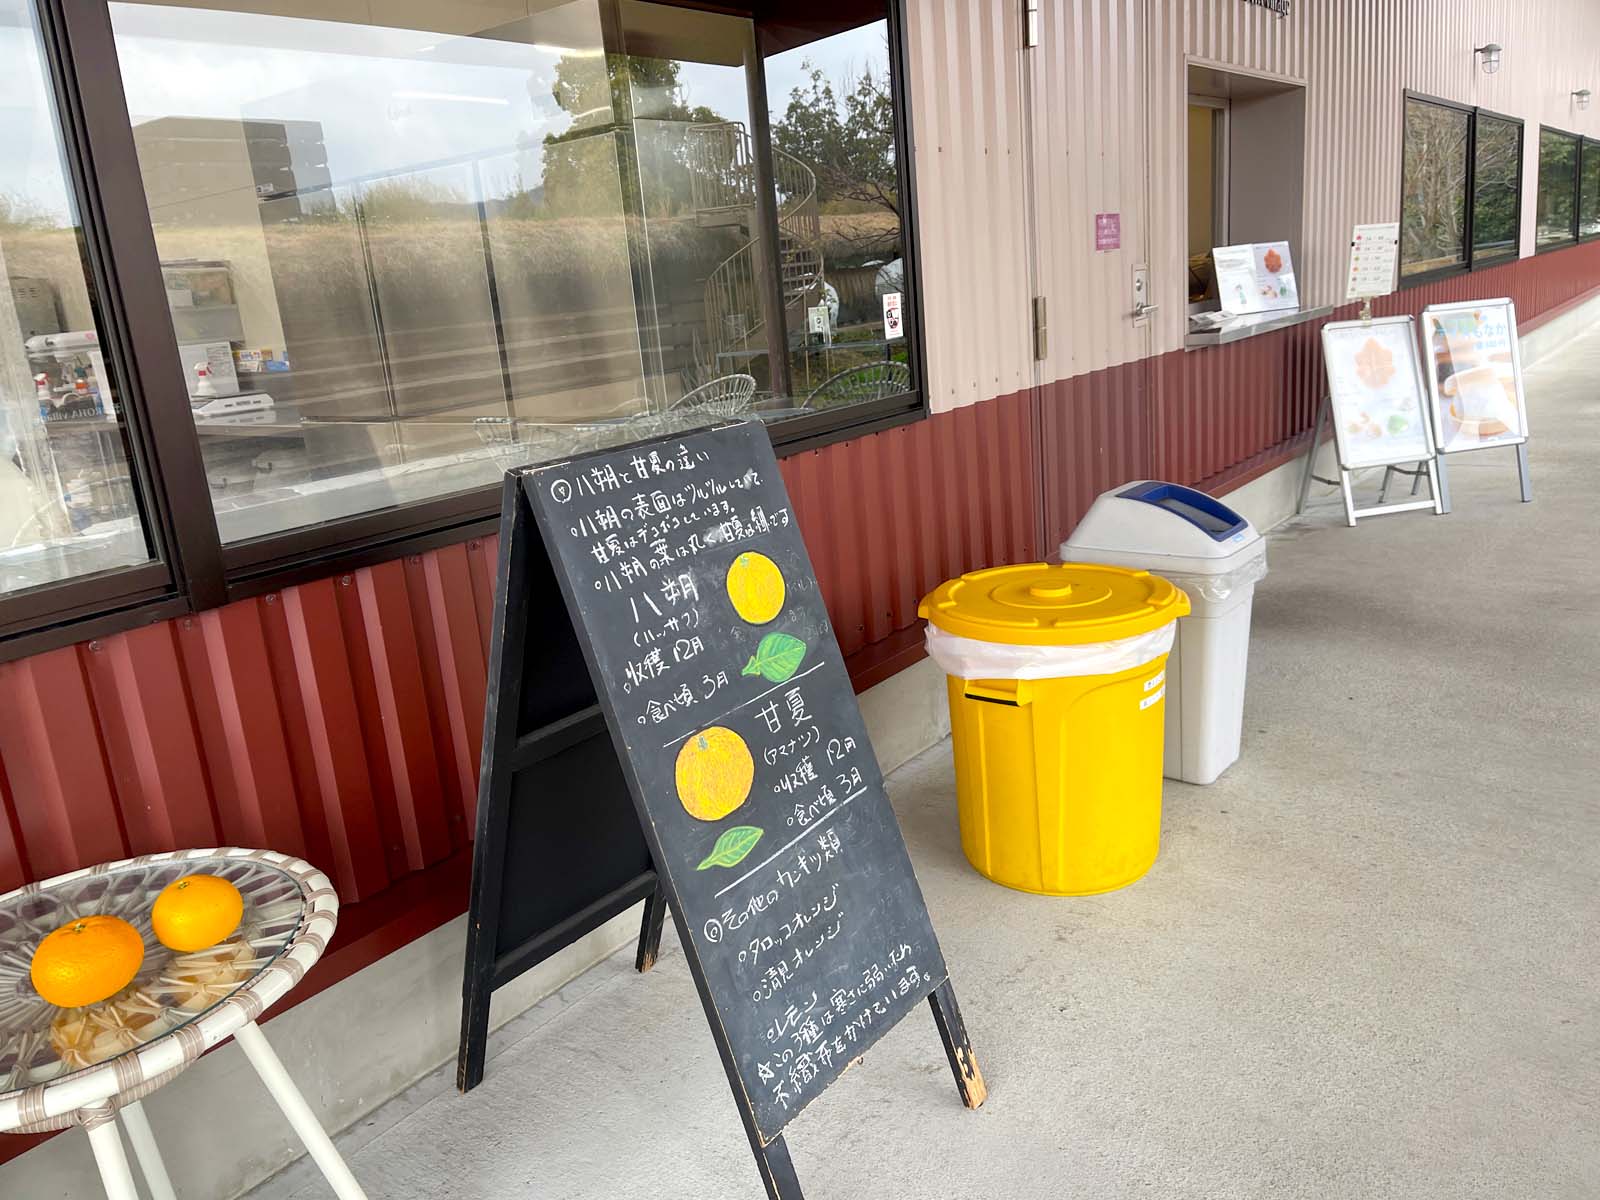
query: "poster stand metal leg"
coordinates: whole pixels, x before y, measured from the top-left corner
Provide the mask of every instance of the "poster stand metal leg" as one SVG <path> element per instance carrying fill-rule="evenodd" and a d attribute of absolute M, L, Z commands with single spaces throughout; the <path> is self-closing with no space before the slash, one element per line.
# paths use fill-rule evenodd
<path fill-rule="evenodd" d="M 1358 511 L 1355 505 L 1350 472 L 1341 466 L 1339 473 L 1339 483 L 1348 527 L 1356 527 L 1358 520 Z"/>
<path fill-rule="evenodd" d="M 1430 476 L 1426 468 L 1427 460 L 1419 460 L 1414 468 L 1408 468 L 1393 464 L 1385 466 L 1383 478 L 1379 493 L 1379 506 L 1385 505 L 1389 487 L 1394 475 L 1410 476 L 1412 482 L 1409 493 L 1413 498 L 1418 495 L 1423 479 Z"/>
<path fill-rule="evenodd" d="M 1517 443 L 1516 450 L 1522 503 L 1530 503 L 1532 499 L 1531 478 L 1527 446 L 1527 441 Z"/>
<path fill-rule="evenodd" d="M 1308 450 L 1302 477 L 1296 513 L 1301 516 L 1305 511 L 1308 502 L 1310 486 L 1313 480 L 1331 486 L 1338 486 L 1338 480 L 1318 476 L 1314 472 L 1316 457 L 1322 441 L 1322 437 L 1326 422 L 1330 419 L 1330 411 L 1331 401 L 1325 393 L 1319 403 L 1310 446 Z"/>
<path fill-rule="evenodd" d="M 1398 465 L 1386 465 L 1376 507 L 1360 508 L 1356 504 L 1350 471 L 1340 464 L 1337 479 L 1316 475 L 1314 470 L 1316 457 L 1325 424 L 1331 417 L 1331 401 L 1325 393 L 1320 404 L 1303 471 L 1296 514 L 1304 514 L 1308 503 L 1311 481 L 1339 487 L 1347 526 L 1355 527 L 1360 518 L 1432 508 L 1437 515 L 1449 512 L 1449 494 L 1443 464 L 1437 455 L 1420 461 L 1414 469 Z M 1430 497 L 1394 504 L 1386 503 L 1387 491 L 1394 473 L 1414 476 L 1412 495 L 1416 495 L 1421 478 L 1426 476 L 1430 485 Z"/>

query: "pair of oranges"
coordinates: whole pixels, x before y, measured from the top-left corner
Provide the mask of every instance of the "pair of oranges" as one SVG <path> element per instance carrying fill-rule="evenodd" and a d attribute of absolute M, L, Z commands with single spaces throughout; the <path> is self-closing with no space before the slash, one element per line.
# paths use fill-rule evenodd
<path fill-rule="evenodd" d="M 40 942 L 31 961 L 30 978 L 41 997 L 57 1007 L 75 1008 L 97 1003 L 119 992 L 134 980 L 144 960 L 144 939 L 130 923 L 115 916 L 100 914 L 81 917 L 53 931 Z M 231 935 L 242 920 L 243 900 L 234 884 L 217 876 L 196 873 L 173 882 L 160 893 L 151 910 L 152 927 L 158 940 L 171 950 L 187 953 L 209 948 Z"/>

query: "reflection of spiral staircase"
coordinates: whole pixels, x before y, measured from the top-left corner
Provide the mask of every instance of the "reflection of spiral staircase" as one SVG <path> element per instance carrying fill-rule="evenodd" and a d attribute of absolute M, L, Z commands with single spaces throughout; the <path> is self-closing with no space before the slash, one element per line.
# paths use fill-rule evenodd
<path fill-rule="evenodd" d="M 746 242 L 713 270 L 705 284 L 705 302 L 708 331 L 715 353 L 748 348 L 765 324 L 761 293 L 765 248 L 757 237 L 756 179 L 749 135 L 740 121 L 691 125 L 688 140 L 693 200 L 698 222 L 703 226 L 737 226 Z M 790 330 L 805 329 L 803 310 L 810 298 L 821 291 L 823 268 L 816 174 L 803 162 L 775 148 L 772 155 L 778 214 L 778 257 L 786 322 Z"/>

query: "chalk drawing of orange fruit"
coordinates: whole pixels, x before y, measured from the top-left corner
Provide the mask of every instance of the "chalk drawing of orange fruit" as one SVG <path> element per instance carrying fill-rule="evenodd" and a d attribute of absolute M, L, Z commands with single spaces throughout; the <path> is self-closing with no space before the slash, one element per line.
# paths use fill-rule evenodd
<path fill-rule="evenodd" d="M 718 821 L 739 808 L 748 797 L 754 777 L 753 757 L 744 740 L 734 730 L 714 725 L 690 736 L 678 753 L 675 769 L 675 782 L 680 802 L 690 815 L 702 821 Z"/>
<path fill-rule="evenodd" d="M 727 571 L 726 585 L 729 597 L 738 615 L 748 623 L 756 625 L 768 623 L 778 615 L 784 603 L 786 588 L 781 571 L 769 557 L 757 552 L 745 552 L 738 555 Z"/>
<path fill-rule="evenodd" d="M 1393 354 L 1374 339 L 1369 337 L 1355 357 L 1356 373 L 1362 383 L 1374 390 L 1382 388 L 1396 373 Z"/>

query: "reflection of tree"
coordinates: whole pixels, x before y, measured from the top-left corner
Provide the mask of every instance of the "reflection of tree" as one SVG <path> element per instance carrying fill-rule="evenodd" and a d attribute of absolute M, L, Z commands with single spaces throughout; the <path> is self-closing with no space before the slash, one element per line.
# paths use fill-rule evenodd
<path fill-rule="evenodd" d="M 1475 148 L 1473 228 L 1474 247 L 1480 251 L 1514 247 L 1517 237 L 1518 182 L 1520 173 L 1520 129 L 1517 125 L 1480 115 L 1477 119 Z"/>
<path fill-rule="evenodd" d="M 616 214 L 622 189 L 632 194 L 641 177 L 650 182 L 644 193 L 651 216 L 673 215 L 687 210 L 691 203 L 688 175 L 687 127 L 694 123 L 720 122 L 724 119 L 706 106 L 685 104 L 678 61 L 612 54 L 604 60 L 591 56 L 565 56 L 557 64 L 551 92 L 557 104 L 574 119 L 570 129 L 544 138 L 543 208 L 550 216 Z M 635 122 L 660 123 L 633 127 L 635 155 L 622 155 L 620 172 L 615 141 L 609 135 L 613 129 L 613 114 L 628 106 Z"/>
<path fill-rule="evenodd" d="M 1577 139 L 1541 130 L 1539 175 L 1537 200 L 1538 240 L 1545 242 L 1558 242 L 1572 236 L 1577 148 Z"/>
<path fill-rule="evenodd" d="M 65 228 L 65 223 L 47 210 L 25 197 L 12 193 L 0 193 L 0 231 L 38 231 Z"/>
<path fill-rule="evenodd" d="M 1402 223 L 1402 258 L 1408 266 L 1423 268 L 1457 262 L 1462 257 L 1465 227 L 1468 114 L 1436 105 L 1410 101 L 1406 106 L 1404 192 Z"/>
<path fill-rule="evenodd" d="M 360 198 L 363 215 L 369 220 L 390 222 L 419 221 L 443 215 L 455 215 L 470 203 L 469 198 L 461 191 L 437 180 L 414 176 L 401 176 L 375 181 L 362 188 Z"/>
<path fill-rule="evenodd" d="M 808 61 L 802 66 L 808 73 L 807 83 L 792 90 L 784 115 L 773 125 L 773 145 L 811 165 L 818 178 L 820 200 L 835 211 L 870 211 L 877 208 L 899 216 L 899 187 L 895 161 L 893 103 L 886 72 L 867 67 L 858 75 L 847 75 L 842 81 L 843 100 L 823 72 Z"/>

